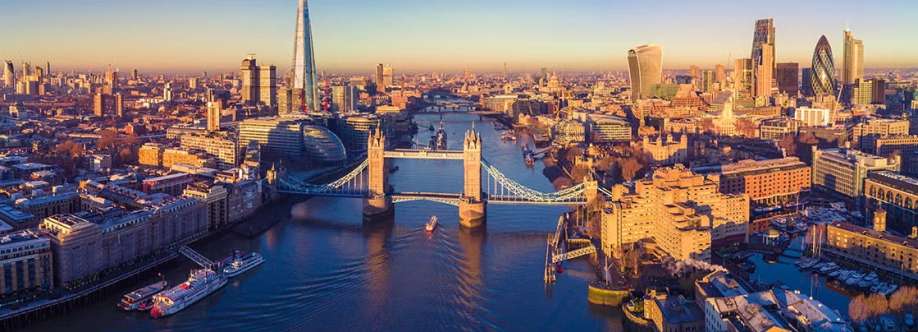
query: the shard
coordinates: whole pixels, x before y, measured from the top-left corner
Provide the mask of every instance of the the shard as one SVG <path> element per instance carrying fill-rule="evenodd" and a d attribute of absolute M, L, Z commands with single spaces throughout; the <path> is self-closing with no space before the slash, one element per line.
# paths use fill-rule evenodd
<path fill-rule="evenodd" d="M 298 0 L 296 25 L 294 45 L 294 51 L 292 68 L 293 72 L 293 80 L 292 85 L 295 111 L 319 112 L 319 101 L 316 84 L 317 78 L 317 73 L 314 56 L 312 35 L 307 0 Z"/>

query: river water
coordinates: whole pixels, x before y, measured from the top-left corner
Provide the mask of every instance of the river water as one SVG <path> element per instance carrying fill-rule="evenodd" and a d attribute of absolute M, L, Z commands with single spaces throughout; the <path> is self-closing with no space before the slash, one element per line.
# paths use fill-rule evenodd
<path fill-rule="evenodd" d="M 538 206 L 488 206 L 487 224 L 484 229 L 471 231 L 459 227 L 456 207 L 429 202 L 398 203 L 393 223 L 362 224 L 360 200 L 339 198 L 291 199 L 272 204 L 255 218 L 277 218 L 281 221 L 264 233 L 251 238 L 228 232 L 197 243 L 191 247 L 214 259 L 224 257 L 236 249 L 259 252 L 268 260 L 263 265 L 230 281 L 226 287 L 174 316 L 152 321 L 146 314 L 120 312 L 114 307 L 121 294 L 157 280 L 161 272 L 172 285 L 183 280 L 194 264 L 182 257 L 149 273 L 146 279 L 123 285 L 93 303 L 24 328 L 29 331 L 251 331 L 381 331 L 484 330 L 537 331 L 570 329 L 592 331 L 622 331 L 622 315 L 612 309 L 586 303 L 587 283 L 595 277 L 586 261 L 570 262 L 555 284 L 548 289 L 542 281 L 546 234 L 554 230 L 557 219 L 567 208 Z M 473 127 L 482 133 L 484 158 L 516 181 L 543 192 L 555 190 L 542 173 L 542 164 L 527 169 L 516 142 L 502 142 L 490 119 L 467 114 L 443 115 L 451 149 L 461 149 L 464 132 Z M 462 184 L 461 161 L 407 160 L 393 160 L 400 170 L 390 175 L 390 183 L 398 191 L 460 192 Z M 440 115 L 418 115 L 419 142 L 427 143 L 429 123 L 439 123 Z M 422 228 L 430 215 L 438 215 L 441 226 L 429 237 Z"/>

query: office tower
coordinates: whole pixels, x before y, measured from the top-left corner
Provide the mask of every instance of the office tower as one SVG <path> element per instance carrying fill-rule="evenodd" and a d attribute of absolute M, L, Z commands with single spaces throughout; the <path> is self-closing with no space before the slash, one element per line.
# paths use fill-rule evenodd
<path fill-rule="evenodd" d="M 263 104 L 273 108 L 277 106 L 277 89 L 276 66 L 272 65 L 268 66 L 258 66 L 258 73 L 259 101 Z"/>
<path fill-rule="evenodd" d="M 862 40 L 856 39 L 851 31 L 846 29 L 844 32 L 844 50 L 842 76 L 842 85 L 854 84 L 859 79 L 863 78 L 864 74 L 863 65 L 863 45 Z"/>
<path fill-rule="evenodd" d="M 191 90 L 196 90 L 198 87 L 198 78 L 196 77 L 192 77 L 188 78 L 188 88 Z"/>
<path fill-rule="evenodd" d="M 812 75 L 813 73 L 812 68 L 803 68 L 801 72 L 801 93 L 805 96 L 810 97 L 814 96 L 812 85 Z"/>
<path fill-rule="evenodd" d="M 654 45 L 640 45 L 628 51 L 628 57 L 632 94 L 632 100 L 635 101 L 652 97 L 652 86 L 662 83 L 662 50 L 660 46 Z"/>
<path fill-rule="evenodd" d="M 105 84 L 103 88 L 103 93 L 108 94 L 113 94 L 118 88 L 118 82 L 117 71 L 113 70 L 110 64 L 105 74 L 104 82 Z"/>
<path fill-rule="evenodd" d="M 698 84 L 699 80 L 701 79 L 700 74 L 700 70 L 699 66 L 691 65 L 689 69 L 689 74 L 691 77 L 694 84 Z"/>
<path fill-rule="evenodd" d="M 115 115 L 120 119 L 123 115 L 123 107 L 124 109 L 123 100 L 123 95 L 119 92 L 114 95 L 114 99 Z"/>
<path fill-rule="evenodd" d="M 3 71 L 3 78 L 4 86 L 9 87 L 13 87 L 15 84 L 15 74 L 14 65 L 12 61 L 8 60 L 5 63 Z"/>
<path fill-rule="evenodd" d="M 172 87 L 171 82 L 167 82 L 164 87 L 163 95 L 163 99 L 168 102 L 173 100 L 173 91 Z"/>
<path fill-rule="evenodd" d="M 835 70 L 831 46 L 824 35 L 819 39 L 814 51 L 812 59 L 812 74 L 810 80 L 813 94 L 817 96 L 834 96 L 836 92 L 836 86 Z"/>
<path fill-rule="evenodd" d="M 139 72 L 136 68 L 132 70 L 132 80 L 136 80 L 135 81 L 139 80 Z"/>
<path fill-rule="evenodd" d="M 354 86 L 347 85 L 332 86 L 332 108 L 335 112 L 342 113 L 351 113 L 356 111 L 357 97 L 358 91 Z"/>
<path fill-rule="evenodd" d="M 391 66 L 387 64 L 378 64 L 376 70 L 376 77 L 377 93 L 384 93 L 388 87 L 393 86 L 393 70 Z"/>
<path fill-rule="evenodd" d="M 20 76 L 24 81 L 27 77 L 31 76 L 31 67 L 30 63 L 26 62 L 22 62 L 22 68 Z"/>
<path fill-rule="evenodd" d="M 715 67 L 715 82 L 719 84 L 720 85 L 720 89 L 724 89 L 725 88 L 726 80 L 726 73 L 725 66 L 721 64 L 717 64 Z"/>
<path fill-rule="evenodd" d="M 241 94 L 242 101 L 249 104 L 253 104 L 259 101 L 258 77 L 259 73 L 256 60 L 254 55 L 248 55 L 242 62 L 240 68 L 241 86 L 242 84 Z"/>
<path fill-rule="evenodd" d="M 778 85 L 778 90 L 783 93 L 786 93 L 789 97 L 793 98 L 797 97 L 799 89 L 799 63 L 778 63 L 777 66 L 776 80 Z"/>
<path fill-rule="evenodd" d="M 297 17 L 295 35 L 293 61 L 292 67 L 293 71 L 294 108 L 296 113 L 306 108 L 311 112 L 319 112 L 319 98 L 316 84 L 317 78 L 317 73 L 314 56 L 312 35 L 307 0 L 298 0 Z"/>
<path fill-rule="evenodd" d="M 207 103 L 207 130 L 211 132 L 215 132 L 221 130 L 221 115 L 222 103 L 219 101 L 212 101 Z"/>
<path fill-rule="evenodd" d="M 41 82 L 44 78 L 45 76 L 44 72 L 44 68 L 39 66 L 35 66 L 33 74 L 32 80 L 35 81 Z"/>
<path fill-rule="evenodd" d="M 700 84 L 696 84 L 697 88 L 699 88 L 705 92 L 713 92 L 715 89 L 715 72 L 712 70 L 702 70 L 700 77 Z"/>
<path fill-rule="evenodd" d="M 770 95 L 776 70 L 775 65 L 775 29 L 772 18 L 756 20 L 751 58 L 753 62 L 754 77 L 753 82 L 753 96 L 759 99 L 767 97 Z"/>
<path fill-rule="evenodd" d="M 293 112 L 292 105 L 292 91 L 286 86 L 282 86 L 277 91 L 277 96 L 278 108 L 277 113 L 280 115 L 289 114 Z"/>
<path fill-rule="evenodd" d="M 104 94 L 100 92 L 93 93 L 93 114 L 98 117 L 104 116 L 105 100 L 106 99 Z"/>
<path fill-rule="evenodd" d="M 52 75 L 50 61 L 46 62 L 45 74 L 49 76 L 51 76 Z"/>
<path fill-rule="evenodd" d="M 752 59 L 748 58 L 735 59 L 734 70 L 734 89 L 737 94 L 748 95 L 752 93 L 753 70 Z"/>

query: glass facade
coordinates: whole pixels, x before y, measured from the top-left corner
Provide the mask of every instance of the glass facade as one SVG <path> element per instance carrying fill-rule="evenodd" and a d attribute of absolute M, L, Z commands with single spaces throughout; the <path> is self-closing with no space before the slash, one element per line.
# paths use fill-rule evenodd
<path fill-rule="evenodd" d="M 305 125 L 303 128 L 303 139 L 307 155 L 310 160 L 323 164 L 330 164 L 339 163 L 345 161 L 347 157 L 345 147 L 339 137 L 324 127 L 313 125 Z"/>
<path fill-rule="evenodd" d="M 819 40 L 815 48 L 812 60 L 812 73 L 810 79 L 810 85 L 815 95 L 835 95 L 837 87 L 835 74 L 836 72 L 831 47 L 824 34 Z"/>

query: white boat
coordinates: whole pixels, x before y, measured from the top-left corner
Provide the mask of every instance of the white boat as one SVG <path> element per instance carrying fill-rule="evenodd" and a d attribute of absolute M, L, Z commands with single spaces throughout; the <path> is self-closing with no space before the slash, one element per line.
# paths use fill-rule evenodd
<path fill-rule="evenodd" d="M 425 230 L 428 232 L 433 232 L 436 228 L 438 225 L 438 218 L 435 216 L 431 216 L 431 217 L 425 226 Z"/>
<path fill-rule="evenodd" d="M 121 301 L 117 306 L 123 310 L 127 311 L 144 310 L 149 310 L 152 306 L 152 297 L 163 290 L 167 285 L 167 281 L 161 281 L 133 291 L 124 295 Z"/>
<path fill-rule="evenodd" d="M 229 278 L 237 276 L 261 264 L 266 260 L 259 254 L 254 252 L 244 255 L 237 251 L 229 258 L 229 261 L 223 269 L 223 273 Z"/>
<path fill-rule="evenodd" d="M 176 313 L 218 290 L 227 284 L 227 279 L 222 273 L 218 273 L 210 269 L 198 269 L 191 272 L 188 280 L 172 288 L 158 294 L 153 297 L 153 306 L 151 310 L 151 317 L 156 318 L 168 316 Z"/>

